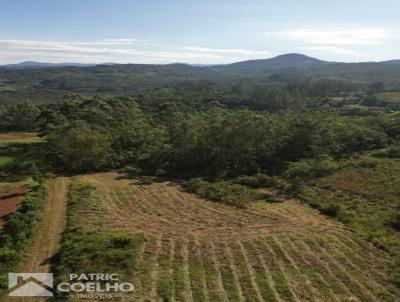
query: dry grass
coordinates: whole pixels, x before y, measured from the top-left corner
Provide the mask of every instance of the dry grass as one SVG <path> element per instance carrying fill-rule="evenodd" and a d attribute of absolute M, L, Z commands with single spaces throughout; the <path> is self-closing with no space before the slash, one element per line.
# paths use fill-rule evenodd
<path fill-rule="evenodd" d="M 311 187 L 304 192 L 303 197 L 307 200 L 318 203 L 322 206 L 329 204 L 339 205 L 340 207 L 338 218 L 347 225 L 357 231 L 360 235 L 386 250 L 399 259 L 400 255 L 400 233 L 392 228 L 388 222 L 394 213 L 400 210 L 400 159 L 374 159 L 377 165 L 373 167 L 353 167 L 341 170 L 319 180 Z"/>
<path fill-rule="evenodd" d="M 97 188 L 91 206 L 71 218 L 77 223 L 93 229 L 123 230 L 137 234 L 144 234 L 147 239 L 136 252 L 137 273 L 132 277 L 135 285 L 134 301 L 328 301 L 398 301 L 400 291 L 387 281 L 388 267 L 391 261 L 389 256 L 346 231 L 338 224 L 322 217 L 315 211 L 291 200 L 278 204 L 258 203 L 245 210 L 205 201 L 185 192 L 174 183 L 121 179 L 117 173 L 99 173 L 79 177 L 80 181 L 92 184 Z"/>
<path fill-rule="evenodd" d="M 0 133 L 0 140 L 11 140 L 24 139 L 28 139 L 37 137 L 37 133 L 23 132 L 8 132 L 6 133 Z"/>
<path fill-rule="evenodd" d="M 38 135 L 37 133 L 23 132 L 6 132 L 4 133 L 0 133 L 0 145 L 14 144 L 23 143 L 34 143 L 39 142 L 42 140 Z"/>

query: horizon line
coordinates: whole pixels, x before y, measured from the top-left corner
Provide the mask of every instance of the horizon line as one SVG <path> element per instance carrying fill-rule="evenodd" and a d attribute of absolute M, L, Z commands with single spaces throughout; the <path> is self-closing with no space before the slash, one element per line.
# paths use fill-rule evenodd
<path fill-rule="evenodd" d="M 51 65 L 64 64 L 89 65 L 95 66 L 100 65 L 167 65 L 180 64 L 192 66 L 197 67 L 202 67 L 201 64 L 205 67 L 210 66 L 216 66 L 227 65 L 244 62 L 270 60 L 278 58 L 283 56 L 296 55 L 306 57 L 323 62 L 335 64 L 346 64 L 369 63 L 381 63 L 395 61 L 399 61 L 400 59 L 392 59 L 377 61 L 373 60 L 367 61 L 351 61 L 349 62 L 324 60 L 301 53 L 285 53 L 267 58 L 257 59 L 251 59 L 231 62 L 229 63 L 194 63 L 180 62 L 158 63 L 144 63 L 126 62 L 122 63 L 112 62 L 103 62 L 99 63 L 91 62 L 67 61 L 51 62 L 47 61 L 37 61 L 28 59 L 20 61 L 13 63 L 0 63 L 1 67 L 7 66 L 20 65 L 25 63 L 40 64 L 47 64 Z"/>

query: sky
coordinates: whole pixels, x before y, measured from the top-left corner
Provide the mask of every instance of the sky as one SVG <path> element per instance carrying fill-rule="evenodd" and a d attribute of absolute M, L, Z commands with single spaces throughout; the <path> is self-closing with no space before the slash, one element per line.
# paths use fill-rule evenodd
<path fill-rule="evenodd" d="M 194 64 L 223 64 L 252 59 L 268 58 L 287 53 L 301 53 L 325 60 L 351 62 L 400 59 L 400 19 L 398 15 L 400 8 L 400 0 L 337 0 L 333 1 L 309 0 L 167 0 L 0 0 L 0 64 L 15 63 L 25 61 L 99 63 L 111 62 L 118 63 L 151 63 L 162 64 L 179 62 Z"/>

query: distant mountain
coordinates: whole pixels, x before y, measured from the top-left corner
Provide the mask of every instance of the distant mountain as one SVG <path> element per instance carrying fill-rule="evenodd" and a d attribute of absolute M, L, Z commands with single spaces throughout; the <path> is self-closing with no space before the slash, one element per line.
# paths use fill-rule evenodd
<path fill-rule="evenodd" d="M 118 65 L 121 63 L 108 62 L 104 62 L 106 63 L 93 64 L 89 66 L 93 66 L 102 65 L 110 66 L 114 65 Z"/>
<path fill-rule="evenodd" d="M 379 63 L 383 64 L 394 64 L 398 65 L 400 64 L 400 60 L 390 60 L 381 62 Z"/>
<path fill-rule="evenodd" d="M 301 54 L 292 53 L 288 54 L 280 55 L 276 57 L 268 59 L 263 59 L 244 61 L 230 64 L 219 67 L 224 70 L 235 71 L 260 71 L 277 69 L 294 68 L 320 67 L 327 65 L 332 64 L 332 62 L 324 61 Z"/>
<path fill-rule="evenodd" d="M 50 63 L 40 62 L 30 61 L 27 61 L 19 63 L 15 64 L 12 64 L 0 65 L 1 68 L 16 69 L 28 69 L 41 68 L 62 67 L 67 67 L 71 66 L 76 67 L 89 67 L 97 65 L 95 64 L 74 63 Z M 106 63 L 109 64 L 111 63 Z"/>
<path fill-rule="evenodd" d="M 191 66 L 196 67 L 208 67 L 221 65 L 219 64 L 190 64 Z"/>
<path fill-rule="evenodd" d="M 185 69 L 195 72 L 200 69 L 207 69 L 211 72 L 239 73 L 244 72 L 251 73 L 274 72 L 274 70 L 283 70 L 288 69 L 299 70 L 321 68 L 353 68 L 360 65 L 367 66 L 375 66 L 400 65 L 400 60 L 391 60 L 379 62 L 370 62 L 348 63 L 324 61 L 319 59 L 296 53 L 289 53 L 266 59 L 260 59 L 244 61 L 228 64 L 190 64 L 177 62 L 168 64 L 122 64 L 110 62 L 96 64 L 92 63 L 85 64 L 83 63 L 49 63 L 43 62 L 27 61 L 15 64 L 0 65 L 0 68 L 11 69 L 39 69 L 57 67 L 85 67 L 108 66 L 126 66 L 130 68 L 134 66 L 142 68 L 146 67 L 160 69 L 165 69 L 169 71 L 174 67 L 180 70 Z"/>
<path fill-rule="evenodd" d="M 41 102 L 56 102 L 62 100 L 65 94 L 73 93 L 90 94 L 139 94 L 162 89 L 176 89 L 184 91 L 213 88 L 218 89 L 225 89 L 233 85 L 240 84 L 238 89 L 259 85 L 263 87 L 281 87 L 291 82 L 303 79 L 319 80 L 330 79 L 365 84 L 381 81 L 390 89 L 400 89 L 400 60 L 376 62 L 345 63 L 325 61 L 299 54 L 287 54 L 268 59 L 253 60 L 224 65 L 202 66 L 195 66 L 181 63 L 165 64 L 116 64 L 112 63 L 96 64 L 62 63 L 54 64 L 50 63 L 28 62 L 0 66 L 0 77 L 2 81 L 0 89 L 0 103 L 29 100 L 34 99 Z"/>

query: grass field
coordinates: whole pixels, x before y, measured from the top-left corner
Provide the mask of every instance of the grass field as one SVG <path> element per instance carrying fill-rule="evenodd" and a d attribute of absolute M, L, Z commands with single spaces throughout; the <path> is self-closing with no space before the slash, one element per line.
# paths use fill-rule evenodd
<path fill-rule="evenodd" d="M 380 99 L 389 101 L 395 103 L 399 103 L 400 101 L 400 93 L 398 92 L 384 92 L 377 94 L 377 96 Z"/>
<path fill-rule="evenodd" d="M 19 144 L 29 143 L 33 143 L 41 141 L 41 140 L 37 135 L 36 133 L 16 132 L 10 132 L 8 133 L 0 133 L 0 148 L 7 148 L 8 145 Z M 1 167 L 11 163 L 13 161 L 13 157 L 8 154 L 7 150 L 0 150 L 0 169 L 2 168 Z"/>
<path fill-rule="evenodd" d="M 5 133 L 0 133 L 0 146 L 8 145 L 11 144 L 30 143 L 34 143 L 42 141 L 40 137 L 38 137 L 37 133 L 23 132 L 9 132 Z"/>
<path fill-rule="evenodd" d="M 8 132 L 6 133 L 0 133 L 0 188 L 2 182 L 9 182 L 22 181 L 34 175 L 37 175 L 41 166 L 47 159 L 43 142 L 43 139 L 39 137 L 36 133 L 18 132 Z"/>
<path fill-rule="evenodd" d="M 20 149 L 25 147 L 29 149 L 29 145 L 33 145 L 39 143 L 43 141 L 40 137 L 38 137 L 37 133 L 19 132 L 8 132 L 4 133 L 0 133 L 0 168 L 5 165 L 11 163 L 15 159 L 16 151 Z M 28 149 L 23 151 L 29 151 Z M 29 152 L 25 152 L 25 153 L 29 154 Z M 26 154 L 24 155 L 26 158 Z"/>
<path fill-rule="evenodd" d="M 336 205 L 340 208 L 337 218 L 355 231 L 364 238 L 385 250 L 396 258 L 399 263 L 400 259 L 400 232 L 390 225 L 395 213 L 400 213 L 400 160 L 395 158 L 373 158 L 369 156 L 365 156 L 353 161 L 356 167 L 351 166 L 340 170 L 328 176 L 319 179 L 313 186 L 309 186 L 302 194 L 302 197 L 310 203 L 315 203 L 323 207 L 329 205 Z M 366 162 L 373 166 L 366 166 L 362 164 Z"/>
<path fill-rule="evenodd" d="M 101 232 L 127 233 L 144 237 L 132 250 L 135 273 L 129 275 L 136 288 L 131 301 L 329 301 L 398 301 L 400 290 L 388 282 L 388 269 L 392 261 L 391 257 L 347 231 L 339 224 L 322 216 L 316 211 L 290 200 L 278 204 L 259 202 L 246 209 L 240 209 L 203 200 L 185 192 L 176 184 L 168 182 L 156 182 L 149 179 L 125 179 L 115 173 L 97 173 L 78 177 L 78 182 L 90 184 L 96 189 L 86 202 L 69 209 L 68 214 L 69 224 L 90 234 Z M 70 254 L 71 259 L 85 259 L 87 252 L 86 269 L 91 266 L 87 262 L 99 260 L 89 256 L 96 253 L 92 248 Z M 90 241 L 90 237 L 83 238 L 81 242 Z"/>

